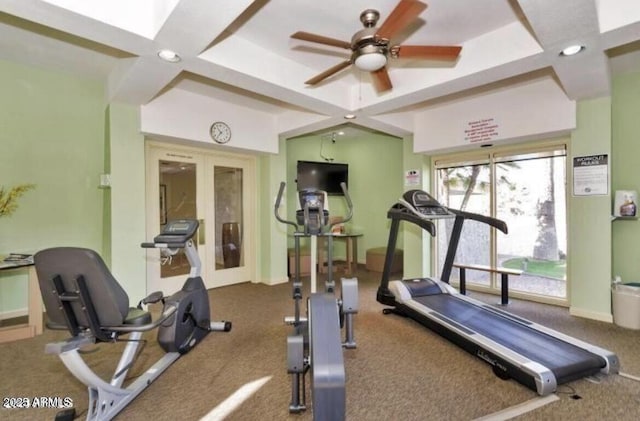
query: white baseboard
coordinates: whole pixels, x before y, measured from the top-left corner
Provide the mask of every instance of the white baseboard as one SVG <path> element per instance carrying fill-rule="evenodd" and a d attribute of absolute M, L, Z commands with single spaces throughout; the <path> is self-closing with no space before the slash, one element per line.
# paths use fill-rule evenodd
<path fill-rule="evenodd" d="M 574 307 L 573 306 L 569 308 L 570 315 L 604 322 L 613 323 L 613 317 L 611 314 L 601 313 Z"/>
<path fill-rule="evenodd" d="M 11 319 L 19 317 L 27 316 L 28 314 L 28 309 L 26 308 L 22 308 L 24 309 L 19 309 L 10 311 L 0 312 L 0 320 L 4 320 Z"/>
<path fill-rule="evenodd" d="M 286 283 L 290 280 L 286 277 L 282 277 L 284 278 L 267 279 L 263 279 L 256 283 L 261 283 L 270 286 L 276 285 L 284 283 Z"/>

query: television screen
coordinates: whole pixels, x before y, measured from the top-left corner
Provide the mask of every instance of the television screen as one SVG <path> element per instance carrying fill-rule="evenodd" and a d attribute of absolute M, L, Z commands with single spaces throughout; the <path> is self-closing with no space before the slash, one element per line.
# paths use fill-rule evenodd
<path fill-rule="evenodd" d="M 315 188 L 325 191 L 330 195 L 339 195 L 343 194 L 340 184 L 342 182 L 348 185 L 348 164 L 305 161 L 298 161 L 297 166 L 297 191 L 309 188 Z"/>

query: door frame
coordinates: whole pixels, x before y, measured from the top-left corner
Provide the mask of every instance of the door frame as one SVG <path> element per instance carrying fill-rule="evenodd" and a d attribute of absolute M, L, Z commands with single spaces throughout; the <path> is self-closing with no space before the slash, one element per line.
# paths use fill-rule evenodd
<path fill-rule="evenodd" d="M 159 206 L 159 173 L 158 163 L 164 154 L 167 159 L 183 160 L 195 163 L 203 168 L 197 168 L 196 183 L 198 219 L 204 220 L 205 230 L 208 223 L 213 223 L 213 198 L 200 200 L 207 197 L 207 192 L 213 192 L 213 165 L 224 165 L 225 161 L 232 163 L 243 163 L 243 213 L 242 241 L 244 252 L 244 267 L 223 270 L 229 272 L 221 279 L 215 268 L 215 258 L 214 234 L 202 236 L 199 232 L 197 240 L 198 245 L 204 242 L 198 249 L 202 264 L 202 276 L 208 289 L 248 281 L 255 282 L 257 274 L 257 244 L 258 240 L 256 202 L 257 204 L 257 185 L 256 172 L 257 160 L 254 155 L 232 153 L 211 149 L 188 146 L 145 139 L 145 182 L 146 186 L 145 215 L 146 238 L 151 241 L 159 232 L 160 221 Z M 158 264 L 160 260 L 160 251 L 156 249 L 148 249 L 147 254 L 146 285 L 148 293 L 158 290 L 163 281 L 159 279 Z M 165 293 L 179 290 L 186 276 L 176 284 L 167 285 Z"/>

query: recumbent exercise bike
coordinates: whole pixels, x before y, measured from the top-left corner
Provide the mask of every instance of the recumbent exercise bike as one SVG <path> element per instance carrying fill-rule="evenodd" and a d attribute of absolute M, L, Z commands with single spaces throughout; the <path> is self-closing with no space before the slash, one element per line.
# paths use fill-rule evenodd
<path fill-rule="evenodd" d="M 45 353 L 58 355 L 70 372 L 88 387 L 89 401 L 86 420 L 111 420 L 174 362 L 193 348 L 211 331 L 231 331 L 231 322 L 211 322 L 208 294 L 200 274 L 201 265 L 193 239 L 199 225 L 197 220 L 176 220 L 166 224 L 161 234 L 155 237 L 153 243 L 143 243 L 142 247 L 167 249 L 172 255 L 183 249 L 191 267 L 190 273 L 181 290 L 168 297 L 157 291 L 142 299 L 137 307 L 129 307 L 129 298 L 124 290 L 112 275 L 100 255 L 90 249 L 70 247 L 58 247 L 42 250 L 33 256 L 47 317 L 47 327 L 51 329 L 68 330 L 72 336 L 65 341 L 46 344 Z M 111 380 L 105 381 L 92 371 L 82 357 L 80 348 L 101 342 L 112 343 L 126 341 L 126 345 Z M 158 342 L 166 353 L 151 367 L 125 388 L 124 382 L 138 355 L 143 333 L 158 328 Z M 143 305 L 161 302 L 165 303 L 160 315 L 155 321 Z M 69 419 L 76 417 L 73 411 Z"/>

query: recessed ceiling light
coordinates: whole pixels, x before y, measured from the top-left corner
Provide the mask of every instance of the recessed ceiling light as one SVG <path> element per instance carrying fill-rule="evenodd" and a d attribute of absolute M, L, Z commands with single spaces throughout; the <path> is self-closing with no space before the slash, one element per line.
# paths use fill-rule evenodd
<path fill-rule="evenodd" d="M 178 54 L 171 50 L 165 49 L 158 51 L 158 56 L 163 60 L 168 62 L 175 63 L 181 61 L 181 58 Z"/>
<path fill-rule="evenodd" d="M 355 114 L 346 114 L 345 116 L 344 114 L 344 119 L 348 119 L 349 120 L 357 118 Z"/>
<path fill-rule="evenodd" d="M 565 56 L 571 56 L 577 54 L 585 49 L 585 47 L 581 45 L 572 45 L 565 48 L 561 51 L 560 55 Z"/>

